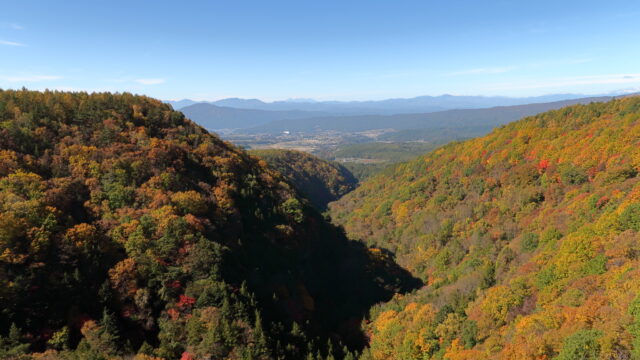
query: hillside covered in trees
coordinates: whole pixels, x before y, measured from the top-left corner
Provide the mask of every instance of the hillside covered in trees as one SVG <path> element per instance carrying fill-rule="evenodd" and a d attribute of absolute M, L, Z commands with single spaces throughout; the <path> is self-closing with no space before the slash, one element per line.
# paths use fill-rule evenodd
<path fill-rule="evenodd" d="M 254 150 L 249 153 L 261 158 L 269 165 L 289 179 L 304 197 L 308 199 L 313 206 L 320 211 L 327 210 L 327 203 L 337 200 L 355 188 L 357 184 L 357 180 L 349 170 L 337 163 L 324 160 L 310 154 L 293 150 L 271 149 Z"/>
<path fill-rule="evenodd" d="M 369 306 L 415 286 L 419 283 L 381 252 L 348 240 L 341 230 L 329 224 L 298 195 L 279 173 L 270 169 L 265 162 L 223 141 L 159 101 L 129 94 L 44 92 L 0 91 L 0 358 L 30 358 L 29 353 L 46 352 L 35 357 L 75 359 L 113 359 L 136 354 L 137 359 L 194 359 L 351 358 L 365 343 L 358 326 Z"/>
<path fill-rule="evenodd" d="M 608 102 L 573 106 L 527 118 L 498 128 L 485 137 L 447 145 L 412 161 L 395 166 L 366 181 L 357 189 L 330 206 L 333 220 L 345 226 L 348 236 L 394 252 L 399 263 L 425 282 L 425 286 L 410 295 L 398 295 L 390 302 L 375 307 L 365 328 L 370 337 L 370 347 L 362 358 L 385 359 L 640 359 L 640 114 L 640 97 L 629 97 Z"/>

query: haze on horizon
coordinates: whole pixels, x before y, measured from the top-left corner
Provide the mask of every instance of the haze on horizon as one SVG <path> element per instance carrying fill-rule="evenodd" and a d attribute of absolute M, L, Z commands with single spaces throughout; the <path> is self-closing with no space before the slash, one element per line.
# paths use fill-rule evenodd
<path fill-rule="evenodd" d="M 458 1 L 349 2 L 243 1 L 227 2 L 189 1 L 178 3 L 150 1 L 56 2 L 28 0 L 3 4 L 0 25 L 0 88 L 15 88 L 134 92 L 165 99 L 215 100 L 229 97 L 256 98 L 266 101 L 300 98 L 323 100 L 373 100 L 447 94 L 523 97 L 562 93 L 601 94 L 619 90 L 640 88 L 640 71 L 636 60 L 640 55 L 640 47 L 636 46 L 640 31 L 635 23 L 640 11 L 640 3 L 620 0 L 602 1 Z"/>

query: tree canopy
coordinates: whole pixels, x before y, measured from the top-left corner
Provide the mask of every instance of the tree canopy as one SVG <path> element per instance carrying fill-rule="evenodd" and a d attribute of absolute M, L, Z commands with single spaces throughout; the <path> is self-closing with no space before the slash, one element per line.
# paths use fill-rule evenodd
<path fill-rule="evenodd" d="M 485 137 L 450 144 L 409 162 L 397 165 L 363 182 L 357 189 L 331 205 L 330 213 L 335 222 L 344 226 L 349 236 L 395 253 L 399 263 L 424 281 L 426 286 L 414 294 L 396 296 L 392 301 L 371 310 L 371 323 L 365 327 L 372 342 L 366 355 L 374 359 L 387 359 L 394 354 L 403 359 L 582 359 L 591 358 L 624 359 L 637 357 L 640 340 L 636 305 L 640 290 L 638 248 L 640 241 L 640 97 L 629 97 L 608 102 L 573 106 L 527 118 L 498 128 Z"/>
<path fill-rule="evenodd" d="M 216 358 L 243 359 L 340 357 L 354 355 L 365 343 L 358 324 L 372 304 L 415 286 L 416 281 L 389 259 L 377 256 L 361 244 L 347 240 L 342 231 L 326 222 L 283 178 L 263 161 L 219 139 L 158 100 L 132 94 L 45 92 L 0 90 L 0 357 L 5 358 L 46 351 L 45 356 L 74 359 L 106 359 L 137 354 L 137 358 L 193 359 Z"/>

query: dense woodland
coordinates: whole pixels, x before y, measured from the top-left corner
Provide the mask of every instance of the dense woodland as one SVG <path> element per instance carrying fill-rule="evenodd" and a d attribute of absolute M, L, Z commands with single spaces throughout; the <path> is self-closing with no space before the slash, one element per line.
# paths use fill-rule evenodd
<path fill-rule="evenodd" d="M 263 161 L 219 139 L 160 101 L 130 94 L 0 91 L 0 358 L 113 359 L 135 355 L 137 359 L 353 359 L 366 343 L 359 324 L 371 305 L 418 286 L 420 282 L 395 264 L 390 255 L 347 239 L 342 230 L 331 225 L 282 176 Z"/>
<path fill-rule="evenodd" d="M 350 237 L 395 253 L 398 262 L 424 281 L 425 286 L 409 295 L 396 295 L 392 301 L 374 307 L 365 329 L 371 340 L 363 359 L 640 359 L 640 132 L 640 97 L 631 97 L 608 102 L 573 106 L 531 117 L 500 127 L 485 137 L 447 145 L 412 161 L 395 166 L 364 182 L 357 189 L 330 206 L 333 221 L 344 226 Z"/>
<path fill-rule="evenodd" d="M 0 91 L 0 358 L 19 359 L 366 359 L 640 359 L 640 97 L 574 106 L 531 117 L 498 128 L 485 137 L 449 144 L 411 161 L 389 167 L 351 191 L 356 181 L 341 167 L 298 152 L 266 151 L 255 156 L 217 138 L 158 100 L 129 94 Z M 328 206 L 332 221 L 346 230 L 331 224 L 319 212 L 328 200 L 344 196 Z"/>
<path fill-rule="evenodd" d="M 260 158 L 291 181 L 292 185 L 319 211 L 326 211 L 328 203 L 337 200 L 349 192 L 355 189 L 358 181 L 350 171 L 338 163 L 327 161 L 303 152 L 292 150 L 267 149 L 263 150 L 254 150 L 249 153 Z"/>

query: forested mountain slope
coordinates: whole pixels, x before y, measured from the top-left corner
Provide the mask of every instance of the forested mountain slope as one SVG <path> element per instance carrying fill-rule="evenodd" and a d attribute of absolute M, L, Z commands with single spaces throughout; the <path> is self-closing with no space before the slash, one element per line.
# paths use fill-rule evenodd
<path fill-rule="evenodd" d="M 365 328 L 371 339 L 370 350 L 364 358 L 386 359 L 640 359 L 640 114 L 640 96 L 606 102 L 574 106 L 542 114 L 500 127 L 485 137 L 448 145 L 414 160 L 391 168 L 361 184 L 359 188 L 329 206 L 334 221 L 345 226 L 349 236 L 395 252 L 399 263 L 424 280 L 427 285 L 410 296 L 399 296 L 372 311 L 370 324 Z"/>
<path fill-rule="evenodd" d="M 263 159 L 269 165 L 289 179 L 294 186 L 299 190 L 304 197 L 308 199 L 314 207 L 320 211 L 326 210 L 328 203 L 338 199 L 355 188 L 357 184 L 357 180 L 349 170 L 337 163 L 324 160 L 310 154 L 293 150 L 267 149 L 265 150 L 254 150 L 249 153 Z"/>
<path fill-rule="evenodd" d="M 266 163 L 217 138 L 159 101 L 131 94 L 0 91 L 0 358 L 17 358 L 28 352 L 48 351 L 48 358 L 103 359 L 138 353 L 138 359 L 223 359 L 318 358 L 332 355 L 340 358 L 363 345 L 358 323 L 371 304 L 387 299 L 394 293 L 415 286 L 415 282 L 386 256 L 347 240 L 341 230 L 330 225 L 301 199 L 280 174 L 270 169 Z"/>

